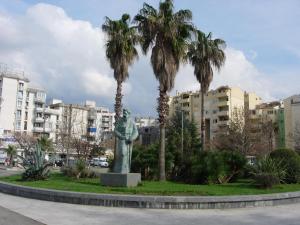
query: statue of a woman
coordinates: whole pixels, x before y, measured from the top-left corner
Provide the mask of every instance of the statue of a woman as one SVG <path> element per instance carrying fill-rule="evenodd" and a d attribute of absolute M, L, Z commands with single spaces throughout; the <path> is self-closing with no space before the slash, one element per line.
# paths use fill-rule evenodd
<path fill-rule="evenodd" d="M 130 173 L 131 159 L 133 142 L 138 136 L 138 131 L 136 126 L 134 122 L 130 117 L 130 113 L 127 109 L 123 109 L 123 116 L 116 122 L 115 129 L 114 131 L 117 138 L 116 153 L 113 172 L 118 173 Z"/>

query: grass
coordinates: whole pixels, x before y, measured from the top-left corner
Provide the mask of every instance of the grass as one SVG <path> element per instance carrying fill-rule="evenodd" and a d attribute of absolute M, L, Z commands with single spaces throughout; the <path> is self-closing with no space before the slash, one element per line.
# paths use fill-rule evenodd
<path fill-rule="evenodd" d="M 49 179 L 41 181 L 20 181 L 20 175 L 16 175 L 0 178 L 1 181 L 3 181 L 15 184 L 32 187 L 52 189 L 59 190 L 80 192 L 103 193 L 133 194 L 154 195 L 170 195 L 211 196 L 241 195 L 260 194 L 264 194 L 285 192 L 300 191 L 300 184 L 284 184 L 276 186 L 271 189 L 257 189 L 251 180 L 244 180 L 234 183 L 219 185 L 193 185 L 170 182 L 147 181 L 143 181 L 142 184 L 137 187 L 132 188 L 106 187 L 100 185 L 99 178 L 93 178 L 79 179 L 67 177 L 60 173 L 52 173 Z"/>

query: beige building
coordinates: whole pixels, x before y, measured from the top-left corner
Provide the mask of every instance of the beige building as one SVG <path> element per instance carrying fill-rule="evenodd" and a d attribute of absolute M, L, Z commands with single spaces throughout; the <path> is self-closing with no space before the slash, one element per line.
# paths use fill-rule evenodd
<path fill-rule="evenodd" d="M 276 148 L 285 148 L 285 138 L 284 117 L 284 113 L 283 102 L 277 101 L 272 102 L 259 104 L 253 109 L 249 111 L 249 119 L 251 131 L 255 134 L 254 137 L 257 138 L 257 133 L 263 133 L 263 138 L 265 142 L 268 142 L 268 145 L 262 147 L 266 150 L 271 151 Z"/>
<path fill-rule="evenodd" d="M 287 148 L 300 150 L 300 95 L 294 95 L 284 100 L 284 110 L 285 128 L 285 132 L 286 146 Z"/>
<path fill-rule="evenodd" d="M 229 125 L 229 121 L 232 116 L 234 111 L 238 109 L 255 109 L 255 106 L 261 103 L 261 98 L 254 93 L 248 93 L 244 91 L 239 88 L 235 87 L 222 86 L 214 90 L 209 91 L 206 95 L 204 100 L 205 112 L 204 112 L 206 132 L 206 139 L 212 140 L 218 131 L 223 128 Z M 176 96 L 170 97 L 169 104 L 169 116 L 171 116 L 178 110 L 183 112 L 190 120 L 194 119 L 200 132 L 201 116 L 201 96 L 199 91 L 197 92 L 192 92 L 176 93 Z"/>

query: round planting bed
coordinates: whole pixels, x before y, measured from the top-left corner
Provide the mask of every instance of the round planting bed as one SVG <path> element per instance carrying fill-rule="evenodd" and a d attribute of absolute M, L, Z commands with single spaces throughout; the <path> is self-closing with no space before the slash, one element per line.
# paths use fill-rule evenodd
<path fill-rule="evenodd" d="M 156 196 L 134 195 L 103 194 L 99 194 L 76 192 L 72 192 L 46 189 L 27 187 L 4 182 L 0 182 L 0 192 L 23 197 L 50 201 L 67 203 L 88 205 L 92 205 L 112 207 L 150 208 L 161 209 L 214 209 L 237 208 L 265 206 L 271 206 L 283 204 L 297 203 L 300 202 L 300 192 L 292 192 L 273 194 L 251 195 L 229 196 L 169 196 Z"/>

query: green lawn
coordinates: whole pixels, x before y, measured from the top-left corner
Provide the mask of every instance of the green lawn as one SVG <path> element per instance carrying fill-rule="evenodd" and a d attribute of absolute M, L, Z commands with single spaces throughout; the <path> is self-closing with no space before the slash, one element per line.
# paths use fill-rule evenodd
<path fill-rule="evenodd" d="M 137 194 L 154 195 L 188 195 L 211 196 L 238 195 L 261 194 L 285 192 L 300 191 L 300 184 L 279 185 L 271 189 L 265 190 L 256 188 L 253 184 L 251 180 L 245 180 L 235 183 L 220 185 L 190 185 L 172 182 L 167 182 L 145 181 L 138 187 L 130 188 L 106 187 L 101 186 L 98 178 L 88 179 L 76 179 L 67 177 L 59 173 L 52 173 L 49 179 L 42 181 L 20 181 L 20 175 L 16 175 L 8 177 L 2 177 L 0 180 L 16 184 L 33 187 L 53 189 L 60 190 L 82 192 L 105 193 Z"/>

